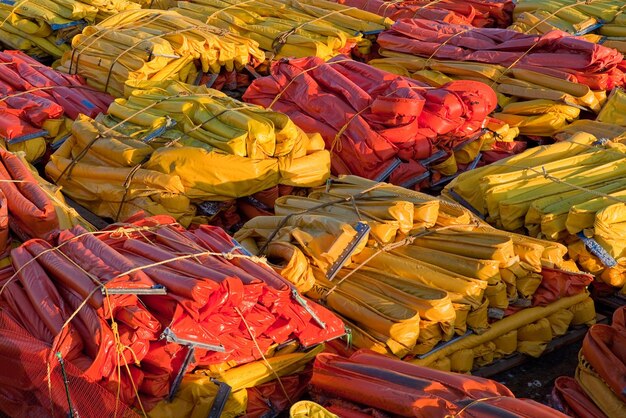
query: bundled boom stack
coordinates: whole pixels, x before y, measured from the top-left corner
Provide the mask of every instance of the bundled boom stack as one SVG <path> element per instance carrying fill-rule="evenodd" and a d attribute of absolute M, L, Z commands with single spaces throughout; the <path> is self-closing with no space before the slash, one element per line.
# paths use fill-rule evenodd
<path fill-rule="evenodd" d="M 25 51 L 31 56 L 42 59 L 51 57 L 58 58 L 71 49 L 70 44 L 73 36 L 87 25 L 124 11 L 139 9 L 141 5 L 129 0 L 84 0 L 80 1 L 68 0 L 7 0 L 0 3 L 0 43 L 10 48 Z"/>
<path fill-rule="evenodd" d="M 117 99 L 109 108 L 108 115 L 94 120 L 84 116 L 74 123 L 71 137 L 55 152 L 46 168 L 48 176 L 63 187 L 67 194 L 98 215 L 116 220 L 124 220 L 139 210 L 152 214 L 169 214 L 187 226 L 196 214 L 196 205 L 208 201 L 225 201 L 251 195 L 280 184 L 291 187 L 310 187 L 322 185 L 329 175 L 329 156 L 319 135 L 307 135 L 284 114 L 234 100 L 215 90 L 169 81 L 165 82 L 140 82 L 128 87 L 129 99 Z"/>
<path fill-rule="evenodd" d="M 184 15 L 255 40 L 271 59 L 287 57 L 318 57 L 325 60 L 333 57 L 340 53 L 348 53 L 357 47 L 361 54 L 370 53 L 371 41 L 363 35 L 372 35 L 380 32 L 389 27 L 393 21 L 365 11 L 323 0 L 194 0 L 177 2 L 177 8 L 173 9 Z"/>
<path fill-rule="evenodd" d="M 13 151 L 25 151 L 28 159 L 32 161 L 42 156 L 46 150 L 46 144 L 56 144 L 69 134 L 72 121 L 80 114 L 95 116 L 106 109 L 113 99 L 109 95 L 100 93 L 85 85 L 80 77 L 67 75 L 53 70 L 18 51 L 0 52 L 0 137 L 5 147 Z"/>
<path fill-rule="evenodd" d="M 84 377 L 105 387 L 127 405 L 134 404 L 142 410 L 170 408 L 170 405 L 155 406 L 161 399 L 174 396 L 181 377 L 188 371 L 200 366 L 196 379 L 261 359 L 279 344 L 294 340 L 306 347 L 343 335 L 344 327 L 338 318 L 317 304 L 304 302 L 292 287 L 263 263 L 242 253 L 234 242 L 221 229 L 204 226 L 192 232 L 181 227 L 169 216 L 137 220 L 132 224 L 94 234 L 77 227 L 59 232 L 52 243 L 39 239 L 31 240 L 10 252 L 14 271 L 2 279 L 3 321 L 30 334 L 31 338 L 48 346 L 43 352 L 24 352 L 23 357 L 38 356 L 41 371 L 53 360 L 45 355 L 56 353 L 67 363 L 81 370 Z M 30 389 L 7 377 L 26 370 L 26 363 L 13 362 L 15 368 L 5 367 L 2 371 L 2 405 L 13 406 L 7 413 L 19 414 L 35 406 Z M 73 394 L 77 406 L 93 402 L 88 393 Z M 40 408 L 52 407 L 56 414 L 68 407 L 61 401 L 50 405 L 42 400 Z M 39 373 L 40 380 L 33 380 L 30 386 L 43 392 L 46 373 Z M 211 397 L 211 389 L 192 391 L 197 403 L 202 396 Z M 210 412 L 210 404 L 196 404 L 196 411 Z M 9 355 L 10 346 L 4 345 L 3 357 Z M 104 404 L 104 410 L 112 410 L 116 405 Z M 192 375 L 185 386 L 195 384 Z M 12 399 L 6 404 L 8 393 Z"/>
<path fill-rule="evenodd" d="M 467 81 L 450 82 L 437 89 L 412 79 L 392 74 L 339 55 L 327 62 L 317 58 L 278 61 L 272 65 L 270 76 L 255 80 L 244 95 L 244 100 L 285 113 L 308 133 L 320 132 L 328 149 L 332 152 L 332 174 L 353 174 L 373 179 L 390 179 L 393 183 L 413 187 L 419 184 L 426 170 L 424 166 L 450 154 L 453 149 L 480 137 L 488 115 L 496 107 L 496 97 L 491 88 L 479 82 Z M 328 112 L 329 105 L 340 112 Z"/>
<path fill-rule="evenodd" d="M 516 351 L 538 356 L 554 336 L 563 334 L 571 323 L 578 325 L 595 321 L 594 306 L 585 289 L 592 279 L 588 274 L 578 273 L 574 263 L 565 259 L 566 248 L 559 244 L 499 231 L 483 224 L 459 206 L 395 186 L 354 177 L 345 177 L 305 197 L 287 196 L 277 199 L 275 217 L 258 217 L 245 224 L 234 237 L 251 252 L 266 254 L 274 268 L 309 296 L 322 302 L 341 316 L 352 331 L 352 344 L 420 364 L 448 370 L 466 372 Z M 440 343 L 446 348 L 434 349 Z M 490 324 L 490 319 L 501 319 Z"/>
<path fill-rule="evenodd" d="M 595 274 L 603 281 L 615 287 L 623 287 L 626 283 L 624 268 L 624 244 L 622 228 L 624 221 L 624 187 L 622 179 L 625 165 L 623 144 L 606 140 L 601 141 L 586 132 L 570 136 L 569 140 L 552 145 L 530 149 L 518 155 L 461 175 L 446 187 L 445 194 L 467 206 L 496 226 L 509 231 L 522 231 L 534 236 L 564 243 L 569 246 L 569 254 L 585 271 Z"/>
<path fill-rule="evenodd" d="M 72 50 L 65 53 L 60 61 L 59 71 L 83 76 L 89 85 L 118 97 L 123 97 L 125 81 L 152 80 L 173 80 L 193 83 L 205 73 L 219 73 L 222 68 L 227 70 L 240 69 L 248 64 L 264 60 L 264 54 L 258 47 L 257 42 L 180 14 L 174 11 L 148 10 L 132 10 L 116 14 L 93 26 L 88 26 L 72 40 Z"/>

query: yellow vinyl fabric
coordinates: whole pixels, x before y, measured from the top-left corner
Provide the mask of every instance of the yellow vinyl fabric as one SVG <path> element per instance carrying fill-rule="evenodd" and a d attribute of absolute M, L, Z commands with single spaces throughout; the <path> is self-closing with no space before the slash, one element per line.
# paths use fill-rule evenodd
<path fill-rule="evenodd" d="M 506 123 L 511 127 L 518 128 L 521 134 L 535 136 L 551 136 L 557 131 L 565 127 L 570 123 L 578 118 L 580 113 L 580 108 L 559 103 L 555 101 L 542 99 L 537 99 L 520 102 L 512 103 L 503 107 L 502 111 L 494 114 L 494 117 Z"/>
<path fill-rule="evenodd" d="M 464 372 L 516 351 L 538 356 L 554 336 L 563 334 L 575 320 L 589 322 L 596 312 L 583 301 L 591 300 L 586 292 L 561 299 L 545 307 L 532 307 L 533 296 L 542 283 L 542 268 L 578 269 L 567 260 L 567 247 L 561 244 L 492 228 L 459 205 L 399 187 L 351 176 L 341 176 L 310 192 L 308 196 L 283 196 L 277 200 L 275 216 L 261 216 L 248 221 L 235 235 L 235 239 L 253 253 L 267 256 L 272 264 L 273 245 L 295 248 L 304 254 L 316 280 L 306 295 L 341 316 L 350 332 L 352 345 L 432 367 Z M 355 225 L 360 222 L 372 228 L 357 241 Z M 329 273 L 338 261 L 343 261 L 341 269 L 330 277 Z M 287 280 L 296 283 L 291 273 L 277 269 Z M 434 347 L 447 342 L 441 356 Z M 303 264 L 299 271 L 307 271 Z M 516 307 L 509 312 L 512 303 Z"/>
<path fill-rule="evenodd" d="M 108 115 L 99 117 L 97 121 L 82 116 L 73 124 L 71 137 L 55 152 L 47 166 L 48 176 L 64 188 L 65 192 L 98 215 L 115 219 L 124 219 L 141 209 L 153 214 L 170 214 L 184 224 L 188 224 L 195 213 L 195 204 L 205 201 L 221 201 L 250 195 L 280 184 L 302 187 L 319 186 L 329 177 L 330 156 L 314 135 L 310 137 L 297 127 L 286 115 L 239 102 L 215 90 L 172 81 L 157 82 L 145 81 L 128 87 L 128 99 L 118 99 L 110 106 Z M 302 172 L 293 173 L 295 166 Z"/>
<path fill-rule="evenodd" d="M 95 25 L 85 27 L 82 32 L 72 39 L 72 50 L 65 53 L 59 62 L 58 69 L 63 72 L 82 75 L 90 86 L 122 98 L 126 81 L 163 80 L 173 80 L 193 83 L 201 73 L 219 73 L 223 67 L 227 70 L 240 69 L 250 63 L 264 61 L 264 55 L 255 41 L 174 12 L 174 11 L 149 10 L 131 10 L 115 14 Z"/>
<path fill-rule="evenodd" d="M 300 401 L 292 405 L 289 412 L 290 414 L 290 418 L 338 418 L 338 416 L 332 413 L 320 405 L 314 402 L 310 401 Z"/>
<path fill-rule="evenodd" d="M 589 1 L 567 0 L 551 0 L 546 2 L 537 0 L 518 0 L 513 15 L 513 22 L 509 29 L 528 34 L 545 34 L 554 30 L 561 30 L 573 35 L 578 35 L 591 42 L 600 44 L 607 47 L 616 49 L 622 53 L 626 52 L 626 43 L 624 39 L 626 35 L 626 18 L 624 14 L 623 2 L 616 0 L 593 0 Z"/>
<path fill-rule="evenodd" d="M 369 52 L 371 42 L 362 35 L 376 33 L 390 27 L 393 21 L 372 13 L 326 0 L 301 0 L 297 1 L 285 0 L 197 0 L 193 1 L 179 1 L 173 10 L 184 15 L 251 39 L 258 42 L 259 46 L 273 58 L 314 56 L 327 60 L 341 53 L 346 53 L 356 45 L 363 54 Z"/>
<path fill-rule="evenodd" d="M 606 104 L 598 115 L 596 120 L 599 122 L 626 127 L 626 92 L 619 88 L 617 88 L 610 95 Z"/>
<path fill-rule="evenodd" d="M 601 280 L 615 287 L 623 287 L 626 283 L 626 242 L 623 238 L 626 219 L 626 184 L 622 179 L 626 165 L 626 149 L 619 135 L 613 141 L 605 139 L 600 140 L 585 131 L 570 136 L 567 140 L 551 145 L 528 150 L 523 153 L 461 175 L 446 187 L 443 194 L 454 200 L 461 201 L 477 210 L 492 224 L 509 231 L 522 231 L 534 237 L 547 239 L 568 245 L 570 259 L 576 262 L 583 270 L 595 275 Z M 593 239 L 617 262 L 613 265 L 606 266 L 581 243 L 579 234 Z M 596 124 L 593 128 L 603 129 Z"/>
<path fill-rule="evenodd" d="M 403 75 L 408 75 L 419 80 L 432 82 L 436 85 L 450 79 L 468 79 L 482 82 L 491 86 L 498 95 L 499 106 L 504 107 L 513 103 L 520 102 L 517 106 L 521 106 L 523 110 L 528 111 L 538 108 L 536 100 L 551 102 L 552 106 L 541 106 L 542 111 L 550 108 L 550 120 L 553 126 L 565 125 L 578 117 L 573 109 L 554 107 L 554 104 L 572 107 L 579 106 L 598 113 L 607 97 L 593 91 L 589 87 L 571 80 L 567 80 L 520 68 L 507 68 L 495 64 L 446 60 L 429 59 L 404 53 L 381 49 L 380 54 L 384 57 L 369 61 L 370 65 Z M 538 119 L 538 115 L 530 113 L 524 120 Z M 533 123 L 548 126 L 547 118 Z"/>
<path fill-rule="evenodd" d="M 245 413 L 247 408 L 247 388 L 251 388 L 287 375 L 299 372 L 325 348 L 322 344 L 306 352 L 299 352 L 267 356 L 266 360 L 260 360 L 222 371 L 215 371 L 198 369 L 193 373 L 186 374 L 176 395 L 170 402 L 164 400 L 158 403 L 148 414 L 149 418 L 200 417 L 205 417 L 209 415 L 218 391 L 218 386 L 212 379 L 226 384 L 231 387 L 231 393 L 222 412 L 222 417 L 236 417 Z"/>
<path fill-rule="evenodd" d="M 0 41 L 11 48 L 23 50 L 29 55 L 38 58 L 58 58 L 71 49 L 70 42 L 75 31 L 86 23 L 90 24 L 126 10 L 135 10 L 141 7 L 134 2 L 127 0 L 104 1 L 100 0 L 22 0 L 0 4 Z"/>

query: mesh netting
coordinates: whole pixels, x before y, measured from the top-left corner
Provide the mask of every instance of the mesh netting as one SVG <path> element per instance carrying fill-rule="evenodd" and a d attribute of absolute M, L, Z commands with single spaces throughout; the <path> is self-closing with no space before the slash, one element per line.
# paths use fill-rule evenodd
<path fill-rule="evenodd" d="M 50 346 L 34 338 L 10 318 L 7 314 L 0 310 L 0 412 L 11 417 L 27 417 L 31 418 L 46 417 L 68 417 L 70 409 L 60 362 L 52 352 Z M 71 363 L 66 361 L 64 365 L 67 376 L 69 394 L 75 417 L 118 417 L 131 418 L 140 416 L 126 405 L 118 403 L 116 412 L 116 396 L 97 383 L 88 381 L 83 377 L 80 369 Z M 48 363 L 50 371 L 48 380 Z"/>

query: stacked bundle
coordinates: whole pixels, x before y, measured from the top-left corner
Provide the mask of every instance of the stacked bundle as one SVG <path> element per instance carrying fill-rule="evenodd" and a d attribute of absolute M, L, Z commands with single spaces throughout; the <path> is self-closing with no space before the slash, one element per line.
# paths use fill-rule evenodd
<path fill-rule="evenodd" d="M 560 30 L 576 35 L 584 35 L 602 27 L 606 23 L 613 21 L 623 8 L 624 3 L 620 0 L 551 0 L 547 1 L 531 0 L 518 0 L 514 10 L 514 21 L 510 28 L 519 32 L 531 34 L 543 34 L 553 30 Z"/>
<path fill-rule="evenodd" d="M 108 95 L 97 92 L 86 86 L 79 77 L 59 73 L 39 63 L 21 52 L 13 51 L 0 52 L 0 139 L 4 141 L 4 146 L 13 151 L 25 151 L 30 162 L 42 156 L 46 149 L 46 141 L 54 143 L 68 135 L 71 121 L 81 114 L 94 116 L 105 110 L 113 99 Z"/>
<path fill-rule="evenodd" d="M 318 356 L 314 364 L 312 382 L 314 397 L 329 409 L 314 415 L 295 415 L 292 408 L 292 417 L 304 418 L 306 416 L 323 418 L 369 416 L 385 416 L 390 413 L 394 416 L 441 418 L 464 415 L 473 417 L 490 416 L 503 416 L 531 418 L 560 418 L 565 416 L 550 408 L 532 400 L 515 398 L 509 389 L 498 383 L 484 378 L 446 373 L 408 364 L 366 351 L 359 351 L 347 359 L 331 354 L 323 354 Z"/>
<path fill-rule="evenodd" d="M 264 55 L 255 41 L 239 36 L 172 11 L 146 10 L 132 10 L 116 14 L 94 26 L 88 26 L 72 40 L 72 51 L 65 53 L 60 61 L 59 70 L 72 74 L 82 75 L 91 86 L 119 97 L 123 97 L 124 83 L 129 80 L 164 80 L 169 79 L 193 82 L 203 73 L 211 72 L 218 73 L 222 67 L 228 70 L 239 69 L 252 62 L 264 59 Z"/>
<path fill-rule="evenodd" d="M 576 35 L 581 35 L 588 40 L 626 53 L 626 18 L 623 0 L 589 0 L 585 1 L 573 0 L 552 0 L 548 2 L 535 0 L 520 0 L 515 8 L 514 23 L 508 28 L 520 32 L 534 34 L 543 34 L 553 30 L 561 30 Z"/>
<path fill-rule="evenodd" d="M 586 271 L 595 274 L 603 281 L 615 287 L 623 287 L 626 283 L 626 243 L 622 229 L 626 218 L 624 198 L 626 187 L 622 178 L 626 171 L 626 151 L 622 144 L 609 141 L 599 141 L 592 135 L 585 133 L 572 135 L 567 141 L 532 149 L 518 155 L 461 175 L 446 187 L 444 194 L 464 204 L 496 226 L 511 231 L 525 231 L 530 235 L 568 244 L 570 256 Z"/>
<path fill-rule="evenodd" d="M 624 73 L 619 69 L 623 56 L 615 50 L 555 31 L 541 36 L 521 34 L 510 30 L 474 28 L 470 26 L 439 23 L 418 19 L 404 19 L 399 21 L 389 30 L 379 36 L 378 41 L 382 48 L 381 54 L 389 58 L 372 62 L 373 65 L 404 68 L 417 77 L 440 78 L 447 76 L 469 78 L 487 82 L 501 94 L 499 103 L 504 110 L 496 116 L 515 127 L 519 127 L 522 134 L 537 136 L 549 136 L 579 116 L 580 106 L 598 113 L 606 96 L 606 91 L 624 84 Z"/>
<path fill-rule="evenodd" d="M 152 214 L 169 214 L 187 226 L 196 212 L 196 204 L 208 201 L 225 201 L 251 195 L 280 184 L 295 187 L 310 187 L 322 185 L 329 175 L 329 156 L 319 135 L 308 136 L 285 115 L 234 100 L 215 90 L 172 81 L 164 82 L 145 81 L 129 85 L 129 99 L 118 99 L 109 107 L 109 115 L 95 120 L 85 117 L 79 118 L 72 127 L 72 135 L 52 156 L 46 168 L 47 175 L 64 189 L 65 193 L 98 215 L 122 221 L 141 209 Z"/>
<path fill-rule="evenodd" d="M 558 407 L 569 415 L 582 417 L 586 416 L 616 418 L 626 415 L 626 384 L 625 380 L 626 372 L 626 355 L 623 350 L 626 345 L 626 307 L 621 307 L 614 312 L 612 326 L 598 324 L 592 326 L 585 338 L 579 357 L 579 363 L 576 373 L 576 379 L 562 376 L 556 379 L 553 394 L 553 399 Z"/>
<path fill-rule="evenodd" d="M 79 28 L 83 26 L 126 10 L 139 9 L 139 5 L 129 0 L 83 0 L 79 1 L 69 0 L 5 0 L 0 5 L 0 43 L 10 48 L 26 51 L 31 56 L 39 58 L 52 57 L 57 58 L 70 49 L 68 43 Z"/>
<path fill-rule="evenodd" d="M 478 27 L 505 27 L 511 24 L 513 10 L 515 6 L 513 0 L 468 0 L 461 2 L 450 0 L 440 0 L 434 1 L 428 0 L 389 1 L 383 0 L 335 0 L 339 3 L 354 7 L 396 20 L 404 18 L 411 19 L 416 18 L 460 24 L 467 24 Z"/>
<path fill-rule="evenodd" d="M 286 113 L 306 132 L 320 132 L 332 155 L 332 170 L 334 174 L 353 174 L 373 179 L 389 178 L 392 183 L 412 187 L 424 179 L 425 165 L 450 154 L 453 149 L 480 137 L 488 114 L 496 107 L 496 98 L 491 88 L 481 83 L 470 81 L 455 81 L 434 89 L 423 83 L 376 69 L 368 65 L 339 56 L 326 62 L 318 58 L 309 58 L 278 61 L 271 66 L 271 76 L 255 80 L 244 95 L 244 100 Z M 455 166 L 449 174 L 456 172 Z"/>
<path fill-rule="evenodd" d="M 4 254 L 9 247 L 10 242 L 9 229 L 21 241 L 25 241 L 31 238 L 49 238 L 58 228 L 70 228 L 78 224 L 89 227 L 74 210 L 67 206 L 59 189 L 38 176 L 35 170 L 29 166 L 22 156 L 17 156 L 0 148 L 0 254 Z"/>
<path fill-rule="evenodd" d="M 260 216 L 246 223 L 234 237 L 251 252 L 267 254 L 272 267 L 311 298 L 321 301 L 342 317 L 351 330 L 353 345 L 438 368 L 466 372 L 517 350 L 537 357 L 553 337 L 564 333 L 570 324 L 580 324 L 595 321 L 595 311 L 584 287 L 593 280 L 589 275 L 565 272 L 556 269 L 576 270 L 576 265 L 563 259 L 567 249 L 563 245 L 503 232 L 481 224 L 460 206 L 399 187 L 354 177 L 344 177 L 329 184 L 326 189 L 313 191 L 308 198 L 292 196 L 282 197 L 276 201 L 276 217 Z M 488 317 L 501 319 L 489 325 Z M 433 350 L 440 342 L 446 342 L 442 348 Z"/>
<path fill-rule="evenodd" d="M 372 42 L 363 36 L 378 33 L 389 27 L 393 21 L 365 11 L 323 0 L 194 0 L 177 2 L 178 8 L 171 9 L 184 15 L 246 37 L 255 40 L 263 50 L 271 53 L 269 58 L 292 57 L 319 57 L 325 60 L 333 57 L 340 53 L 348 53 L 358 45 L 359 53 L 368 54 Z"/>
<path fill-rule="evenodd" d="M 66 415 L 68 404 L 63 396 L 49 398 L 45 375 L 46 365 L 51 366 L 54 352 L 72 370 L 80 369 L 80 378 L 99 383 L 126 404 L 149 410 L 167 396 L 173 397 L 184 373 L 196 367 L 201 368 L 182 385 L 176 412 L 207 416 L 215 397 L 212 376 L 230 375 L 229 379 L 274 379 L 265 363 L 248 366 L 248 374 L 234 368 L 231 374 L 227 369 L 279 354 L 273 364 L 281 373 L 294 372 L 315 353 L 285 355 L 285 351 L 276 351 L 277 346 L 288 341 L 307 347 L 344 334 L 344 326 L 339 319 L 320 306 L 306 303 L 292 287 L 256 258 L 244 255 L 221 229 L 203 226 L 190 233 L 168 216 L 137 220 L 132 224 L 97 233 L 89 233 L 79 227 L 59 232 L 53 243 L 38 239 L 31 240 L 10 252 L 15 274 L 3 275 L 1 296 L 3 300 L 2 323 L 11 322 L 31 339 L 48 346 L 40 352 L 26 352 L 15 339 L 2 338 L 2 356 L 12 367 L 2 367 L 0 410 L 14 417 L 37 405 L 56 415 Z M 30 376 L 25 386 L 21 377 L 31 365 L 19 359 L 39 354 L 39 372 Z M 91 393 L 72 391 L 72 401 L 82 416 L 81 405 L 95 402 Z M 240 405 L 246 394 L 246 390 L 233 393 L 235 404 Z M 172 404 L 161 404 L 156 411 L 171 411 Z M 59 394 L 63 393 L 63 386 L 49 389 Z M 237 387 L 244 389 L 251 382 L 239 382 Z M 103 409 L 114 408 L 114 404 L 102 404 Z"/>

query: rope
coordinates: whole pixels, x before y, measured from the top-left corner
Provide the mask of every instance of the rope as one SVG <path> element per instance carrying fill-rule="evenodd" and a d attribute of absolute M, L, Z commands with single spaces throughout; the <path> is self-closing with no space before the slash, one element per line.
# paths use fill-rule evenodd
<path fill-rule="evenodd" d="M 580 186 L 574 184 L 559 178 L 552 175 L 543 167 L 539 170 L 532 167 L 527 167 L 507 164 L 508 168 L 509 167 L 517 168 L 523 170 L 528 170 L 533 172 L 556 184 L 562 184 L 567 186 L 573 189 L 577 190 L 610 200 L 614 201 L 617 203 L 626 203 L 626 200 L 620 199 L 616 197 L 606 193 L 601 192 L 591 189 Z"/>
<path fill-rule="evenodd" d="M 567 4 L 558 9 L 534 25 L 524 32 L 524 34 L 528 34 L 528 33 L 536 28 L 541 24 L 544 23 L 561 12 L 581 5 L 587 5 L 592 3 L 597 0 L 579 0 L 576 2 L 571 4 Z"/>
<path fill-rule="evenodd" d="M 0 102 L 3 102 L 11 98 L 20 96 L 35 92 L 41 91 L 45 91 L 59 89 L 82 89 L 98 93 L 101 93 L 92 87 L 84 85 L 55 85 L 53 86 L 48 86 L 38 87 L 23 91 L 15 92 L 15 93 L 3 96 L 0 98 Z"/>
<path fill-rule="evenodd" d="M 423 6 L 419 6 L 418 10 L 417 8 L 414 14 L 411 18 L 411 19 L 415 19 L 420 11 L 424 8 L 429 8 L 427 7 L 433 6 L 443 1 L 444 0 L 434 0 L 430 2 Z"/>
<path fill-rule="evenodd" d="M 364 267 L 373 259 L 382 253 L 392 251 L 397 248 L 400 248 L 409 245 L 415 241 L 415 239 L 445 230 L 461 227 L 474 226 L 478 226 L 477 222 L 469 224 L 461 225 L 450 225 L 442 227 L 430 229 L 411 235 L 400 241 L 388 244 L 377 249 L 377 251 L 358 264 L 352 269 L 331 288 L 327 292 L 324 296 L 324 300 L 332 293 L 347 279 L 359 270 Z"/>
<path fill-rule="evenodd" d="M 207 250 L 199 253 L 190 253 L 177 256 L 160 261 L 132 268 L 124 272 L 118 274 L 109 280 L 113 280 L 136 272 L 166 264 L 176 261 L 205 256 L 215 256 L 222 257 L 227 260 L 232 260 L 238 258 L 243 258 L 248 259 L 256 263 L 265 263 L 265 258 L 257 256 L 250 256 L 243 254 L 239 254 L 231 252 L 226 253 Z"/>
<path fill-rule="evenodd" d="M 481 402 L 498 399 L 505 398 L 504 396 L 496 396 L 494 397 L 490 397 L 480 398 L 472 401 L 472 402 L 465 406 L 455 414 L 451 414 L 445 415 L 445 417 L 443 418 L 454 418 L 458 417 L 468 409 L 477 404 Z"/>
<path fill-rule="evenodd" d="M 356 10 L 356 7 L 346 7 L 348 8 L 333 11 L 324 15 L 318 17 L 310 21 L 306 22 L 294 27 L 287 31 L 281 33 L 273 40 L 272 45 L 272 49 L 274 56 L 272 59 L 277 55 L 285 44 L 286 44 L 289 37 L 290 36 L 307 25 L 309 25 L 321 20 L 324 20 L 329 17 L 336 14 L 341 14 L 349 10 Z"/>
<path fill-rule="evenodd" d="M 130 186 L 135 175 L 141 168 L 143 164 L 138 164 L 131 169 L 125 180 L 123 184 L 124 192 L 119 206 L 115 218 L 115 222 L 118 222 L 123 208 L 130 191 Z"/>
<path fill-rule="evenodd" d="M 453 39 L 462 34 L 473 31 L 476 28 L 470 27 L 454 34 L 447 39 L 436 48 L 433 52 L 427 59 L 424 65 L 425 68 L 428 68 L 432 59 L 436 56 L 437 53 Z"/>
<path fill-rule="evenodd" d="M 239 315 L 248 332 L 252 339 L 264 362 L 269 369 L 276 378 L 289 404 L 294 404 L 290 397 L 280 377 L 271 365 L 265 356 L 261 349 L 251 328 L 243 315 L 238 307 L 234 307 L 235 312 Z"/>
<path fill-rule="evenodd" d="M 206 21 L 204 22 L 208 24 L 210 20 L 217 16 L 217 14 L 226 10 L 233 8 L 239 8 L 239 6 L 242 6 L 251 3 L 255 3 L 258 1 L 256 0 L 247 0 L 242 2 L 241 2 L 229 5 L 229 6 L 222 8 L 220 8 L 207 17 Z"/>
<path fill-rule="evenodd" d="M 344 62 L 352 62 L 352 59 L 342 59 L 331 62 L 324 62 L 322 63 L 302 71 L 292 78 L 285 86 L 275 97 L 267 108 L 269 110 L 273 110 L 272 108 L 274 105 L 298 77 L 321 67 L 325 65 L 331 65 L 338 64 Z"/>
<path fill-rule="evenodd" d="M 298 212 L 294 212 L 284 216 L 279 224 L 270 235 L 264 244 L 256 255 L 264 254 L 269 244 L 271 243 L 278 233 L 287 223 L 292 217 L 312 212 L 330 206 L 342 203 L 346 203 L 351 201 L 364 198 L 366 194 L 377 188 L 386 185 L 383 183 L 377 183 L 371 187 L 362 191 L 356 195 L 352 195 L 344 198 L 340 198 L 332 201 L 326 202 Z"/>

